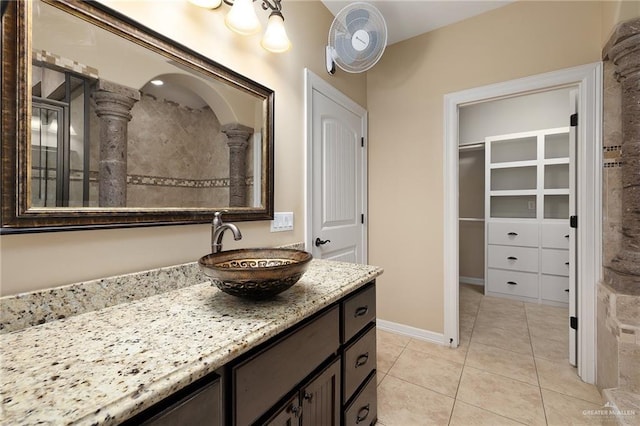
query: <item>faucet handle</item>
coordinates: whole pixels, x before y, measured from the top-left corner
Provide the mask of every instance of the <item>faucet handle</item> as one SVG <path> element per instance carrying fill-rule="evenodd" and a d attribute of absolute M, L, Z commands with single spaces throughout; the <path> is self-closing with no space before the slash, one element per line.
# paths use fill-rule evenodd
<path fill-rule="evenodd" d="M 223 211 L 217 211 L 214 213 L 213 224 L 215 227 L 223 225 L 222 224 L 222 213 L 224 212 L 228 212 L 225 210 Z"/>

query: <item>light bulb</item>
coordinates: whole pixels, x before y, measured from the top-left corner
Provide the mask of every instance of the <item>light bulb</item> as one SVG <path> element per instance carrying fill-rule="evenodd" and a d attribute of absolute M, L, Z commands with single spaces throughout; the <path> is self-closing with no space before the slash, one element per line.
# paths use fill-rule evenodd
<path fill-rule="evenodd" d="M 242 35 L 251 35 L 260 31 L 261 25 L 258 19 L 253 6 L 253 0 L 235 0 L 231 9 L 225 18 L 225 23 L 229 29 Z"/>
<path fill-rule="evenodd" d="M 218 8 L 221 4 L 222 0 L 187 0 L 191 3 L 197 6 L 210 9 L 214 9 Z"/>
<path fill-rule="evenodd" d="M 284 19 L 280 13 L 272 13 L 269 17 L 267 28 L 261 42 L 262 47 L 267 50 L 274 53 L 281 53 L 291 49 L 291 43 L 287 36 L 285 27 L 284 26 Z"/>

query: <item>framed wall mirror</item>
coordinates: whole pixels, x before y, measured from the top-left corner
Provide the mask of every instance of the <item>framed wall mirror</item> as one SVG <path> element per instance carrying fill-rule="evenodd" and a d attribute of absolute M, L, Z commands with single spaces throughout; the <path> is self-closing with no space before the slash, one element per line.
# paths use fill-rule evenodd
<path fill-rule="evenodd" d="M 2 1 L 2 85 L 1 232 L 6 233 L 170 224 L 204 223 L 212 219 L 214 211 L 226 210 L 225 220 L 264 220 L 273 218 L 274 92 L 269 89 L 162 36 L 97 3 L 72 0 Z"/>

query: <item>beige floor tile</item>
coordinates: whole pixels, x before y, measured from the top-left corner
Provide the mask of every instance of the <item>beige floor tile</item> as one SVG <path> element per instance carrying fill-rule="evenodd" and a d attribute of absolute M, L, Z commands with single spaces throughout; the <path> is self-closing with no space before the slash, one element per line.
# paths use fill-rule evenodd
<path fill-rule="evenodd" d="M 568 338 L 562 341 L 543 338 L 541 337 L 532 337 L 531 341 L 535 359 L 536 358 L 541 358 L 556 362 L 568 362 L 569 356 L 569 345 Z"/>
<path fill-rule="evenodd" d="M 389 375 L 449 396 L 455 397 L 462 369 L 462 364 L 407 348 L 404 350 L 388 373 Z"/>
<path fill-rule="evenodd" d="M 404 349 L 404 346 L 395 345 L 387 342 L 378 340 L 376 344 L 377 350 L 377 368 L 378 372 L 386 374 L 396 361 Z"/>
<path fill-rule="evenodd" d="M 525 310 L 524 303 L 519 301 L 512 300 L 504 298 L 499 298 L 487 296 L 482 299 L 480 310 L 483 311 L 491 311 L 508 312 L 512 314 L 525 315 Z"/>
<path fill-rule="evenodd" d="M 476 342 L 472 342 L 469 348 L 466 360 L 466 365 L 486 371 L 498 374 L 534 385 L 538 386 L 538 381 L 533 356 L 530 354 L 523 354 L 491 346 L 484 345 Z"/>
<path fill-rule="evenodd" d="M 536 359 L 536 365 L 541 388 L 550 390 L 597 404 L 602 404 L 602 399 L 597 389 L 594 385 L 588 384 L 582 381 L 578 376 L 575 368 L 567 363 L 550 361 L 542 359 Z"/>
<path fill-rule="evenodd" d="M 376 338 L 378 342 L 381 342 L 386 344 L 390 344 L 398 346 L 405 347 L 411 338 L 403 335 L 394 333 L 379 329 L 376 329 Z"/>
<path fill-rule="evenodd" d="M 569 327 L 565 324 L 531 324 L 528 326 L 530 335 L 534 338 L 541 338 L 551 340 L 560 341 L 558 342 L 568 341 L 569 331 Z"/>
<path fill-rule="evenodd" d="M 481 309 L 479 312 L 474 326 L 482 325 L 494 328 L 498 328 L 512 331 L 520 333 L 527 333 L 528 328 L 525 314 L 521 316 L 518 314 L 511 314 L 507 312 L 497 311 L 486 311 Z"/>
<path fill-rule="evenodd" d="M 421 352 L 449 360 L 457 363 L 464 364 L 468 347 L 468 342 L 462 342 L 462 338 L 459 347 L 454 349 L 447 346 L 414 339 L 411 340 L 407 346 L 407 349 Z"/>
<path fill-rule="evenodd" d="M 378 371 L 376 374 L 377 384 L 376 384 L 378 387 L 386 376 L 386 373 L 382 373 Z"/>
<path fill-rule="evenodd" d="M 451 426 L 516 426 L 523 424 L 494 413 L 465 403 L 459 400 L 456 400 L 453 411 L 451 420 L 449 424 Z"/>
<path fill-rule="evenodd" d="M 522 422 L 529 425 L 545 425 L 544 412 L 539 387 L 492 373 L 465 366 L 459 388 L 457 399 L 480 408 L 491 411 L 502 416 Z"/>
<path fill-rule="evenodd" d="M 454 399 L 388 375 L 378 388 L 378 414 L 379 424 L 390 426 L 447 425 L 453 407 Z"/>
<path fill-rule="evenodd" d="M 497 328 L 489 324 L 477 323 L 474 327 L 471 342 L 475 342 L 504 349 L 506 349 L 525 354 L 532 354 L 531 342 L 529 338 L 529 333 L 525 330 L 513 330 Z"/>
<path fill-rule="evenodd" d="M 546 318 L 565 319 L 569 317 L 569 312 L 568 307 L 557 307 L 548 305 L 540 304 L 525 303 L 524 305 L 526 312 L 528 316 L 534 318 Z"/>
<path fill-rule="evenodd" d="M 546 389 L 542 389 L 542 396 L 548 425 L 553 426 L 578 425 L 597 425 L 606 424 L 609 419 L 605 416 L 599 415 L 597 411 L 589 413 L 590 410 L 603 410 L 603 406 L 599 404 L 595 404 L 579 399 L 568 396 L 552 391 Z"/>

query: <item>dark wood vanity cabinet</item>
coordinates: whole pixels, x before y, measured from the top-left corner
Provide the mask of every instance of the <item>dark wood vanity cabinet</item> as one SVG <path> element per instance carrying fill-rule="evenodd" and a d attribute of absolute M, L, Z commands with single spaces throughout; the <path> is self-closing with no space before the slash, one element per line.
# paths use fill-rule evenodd
<path fill-rule="evenodd" d="M 252 425 L 287 426 L 369 426 L 375 424 L 377 418 L 376 373 L 375 283 L 372 282 L 236 359 L 213 374 L 191 385 L 130 420 L 126 424 L 142 424 L 158 426 L 217 425 L 239 426 Z"/>

